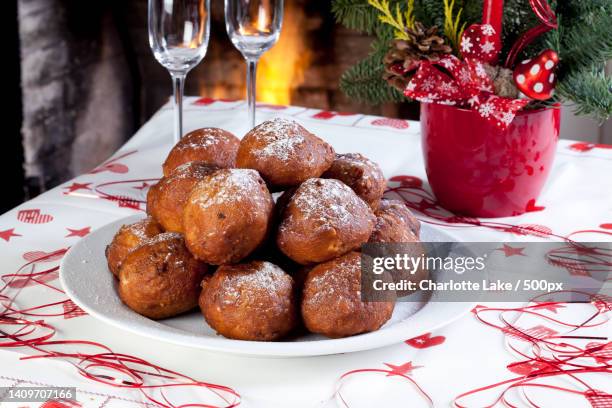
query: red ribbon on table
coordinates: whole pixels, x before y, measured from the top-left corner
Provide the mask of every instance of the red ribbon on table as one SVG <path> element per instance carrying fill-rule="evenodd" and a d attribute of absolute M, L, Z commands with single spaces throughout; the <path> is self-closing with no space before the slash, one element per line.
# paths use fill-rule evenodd
<path fill-rule="evenodd" d="M 515 99 L 498 96 L 494 94 L 493 80 L 489 77 L 481 60 L 474 58 L 466 58 L 462 60 L 450 54 L 437 61 L 421 61 L 417 71 L 403 92 L 407 97 L 425 103 L 435 103 L 468 107 L 479 114 L 483 118 L 503 130 L 512 122 L 517 112 L 530 102 L 526 99 Z"/>

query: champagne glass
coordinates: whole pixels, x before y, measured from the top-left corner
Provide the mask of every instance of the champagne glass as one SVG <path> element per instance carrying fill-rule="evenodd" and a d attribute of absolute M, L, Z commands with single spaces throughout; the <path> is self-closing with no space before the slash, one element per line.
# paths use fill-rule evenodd
<path fill-rule="evenodd" d="M 188 72 L 202 60 L 206 53 L 209 39 L 210 21 L 210 0 L 148 0 L 148 26 L 149 44 L 157 61 L 169 71 L 172 79 L 173 87 L 174 129 L 174 139 L 175 143 L 183 136 L 182 122 L 182 108 L 185 78 Z"/>
<path fill-rule="evenodd" d="M 235 47 L 241 52 L 247 63 L 247 97 L 249 117 L 251 128 L 255 126 L 256 92 L 256 77 L 257 63 L 261 55 L 272 47 L 277 41 L 279 37 L 283 18 L 283 0 L 225 0 L 225 15 L 226 29 L 231 40 Z"/>

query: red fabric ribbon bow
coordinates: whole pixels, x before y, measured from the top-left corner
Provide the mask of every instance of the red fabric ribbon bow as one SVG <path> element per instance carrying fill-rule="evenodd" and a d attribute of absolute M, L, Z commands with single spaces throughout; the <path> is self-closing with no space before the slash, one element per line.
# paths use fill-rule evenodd
<path fill-rule="evenodd" d="M 464 61 L 451 54 L 447 55 L 436 61 L 421 61 L 417 70 L 404 91 L 405 96 L 424 103 L 435 103 L 451 105 L 467 106 L 476 112 L 483 118 L 503 130 L 512 122 L 517 112 L 530 102 L 526 99 L 515 99 L 498 96 L 494 94 L 493 81 L 486 72 L 483 61 L 486 54 L 497 53 L 489 47 L 499 47 L 499 44 L 481 40 L 495 33 L 490 25 L 474 25 L 467 29 L 462 40 L 462 44 L 487 44 L 482 53 L 476 52 L 470 48 L 464 55 Z"/>

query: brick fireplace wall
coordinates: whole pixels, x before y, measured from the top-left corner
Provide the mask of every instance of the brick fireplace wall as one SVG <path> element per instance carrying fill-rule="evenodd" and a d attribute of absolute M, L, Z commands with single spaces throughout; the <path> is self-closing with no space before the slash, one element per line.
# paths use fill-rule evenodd
<path fill-rule="evenodd" d="M 25 160 L 25 170 L 31 196 L 90 169 L 110 155 L 167 100 L 172 91 L 168 72 L 156 62 L 149 48 L 147 34 L 147 0 L 110 0 L 99 2 L 76 0 L 18 0 L 19 29 L 20 33 L 23 112 L 22 130 Z M 369 52 L 369 38 L 337 26 L 330 12 L 330 2 L 316 2 L 304 0 L 287 0 L 285 22 L 280 41 L 289 41 L 291 47 L 299 47 L 298 56 L 307 55 L 308 63 L 291 83 L 290 104 L 331 110 L 359 112 L 407 117 L 406 105 L 367 106 L 348 99 L 338 88 L 339 77 L 344 70 Z M 225 31 L 223 1 L 212 0 L 211 40 L 206 57 L 187 77 L 186 94 L 223 98 L 245 98 L 245 64 L 239 52 L 233 47 Z M 259 81 L 264 87 L 270 81 Z M 259 70 L 265 69 L 263 60 Z M 267 64 L 280 64 L 273 60 Z"/>
<path fill-rule="evenodd" d="M 114 9 L 120 2 L 86 2 L 75 0 L 18 0 L 18 12 L 20 37 L 23 116 L 22 130 L 25 160 L 24 167 L 31 195 L 90 169 L 110 155 L 134 129 L 131 79 L 129 71 L 126 67 L 124 50 L 117 31 Z"/>

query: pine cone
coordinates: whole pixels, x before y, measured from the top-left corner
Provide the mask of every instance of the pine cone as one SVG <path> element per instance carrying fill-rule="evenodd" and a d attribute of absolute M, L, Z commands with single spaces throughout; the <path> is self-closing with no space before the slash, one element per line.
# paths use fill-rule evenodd
<path fill-rule="evenodd" d="M 385 70 L 383 77 L 390 85 L 401 91 L 403 91 L 408 83 L 413 72 L 418 66 L 418 62 L 422 60 L 437 61 L 444 55 L 452 52 L 452 47 L 444 42 L 444 38 L 437 34 L 438 27 L 434 26 L 426 29 L 422 23 L 416 22 L 413 29 L 405 29 L 409 38 L 407 40 L 397 39 L 391 41 L 390 47 L 383 59 Z"/>
<path fill-rule="evenodd" d="M 484 64 L 485 70 L 494 83 L 494 93 L 499 96 L 511 98 L 519 98 L 519 92 L 514 82 L 513 73 L 511 70 L 501 67 Z"/>

